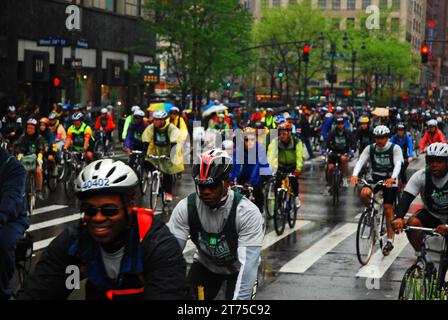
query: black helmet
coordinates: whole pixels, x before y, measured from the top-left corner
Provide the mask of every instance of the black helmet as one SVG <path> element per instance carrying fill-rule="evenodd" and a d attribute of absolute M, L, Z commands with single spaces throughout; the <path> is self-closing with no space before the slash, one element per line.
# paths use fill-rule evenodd
<path fill-rule="evenodd" d="M 217 185 L 223 182 L 228 179 L 233 167 L 232 164 L 232 158 L 224 151 L 220 149 L 214 149 L 204 153 L 200 155 L 200 164 L 194 164 L 192 169 L 193 177 L 196 185 Z"/>

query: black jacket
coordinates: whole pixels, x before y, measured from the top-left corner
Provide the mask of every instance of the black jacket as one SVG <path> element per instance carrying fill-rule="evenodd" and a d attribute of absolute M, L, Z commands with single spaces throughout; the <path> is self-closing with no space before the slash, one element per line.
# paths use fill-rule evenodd
<path fill-rule="evenodd" d="M 186 264 L 178 242 L 161 219 L 154 217 L 152 226 L 141 243 L 138 237 L 138 225 L 132 222 L 129 231 L 129 240 L 126 248 L 118 281 L 113 281 L 106 277 L 100 253 L 92 257 L 91 253 L 99 246 L 91 238 L 86 229 L 81 226 L 68 228 L 55 239 L 43 253 L 33 273 L 28 279 L 24 289 L 19 296 L 19 300 L 66 300 L 71 293 L 66 287 L 67 274 L 66 267 L 73 265 L 80 267 L 81 280 L 88 279 L 86 286 L 86 300 L 106 300 L 105 292 L 109 290 L 119 290 L 137 288 L 136 282 L 140 282 L 138 287 L 144 287 L 144 293 L 130 299 L 169 300 L 185 299 L 186 289 Z M 103 287 L 99 287 L 98 283 L 103 283 Z"/>
<path fill-rule="evenodd" d="M 353 140 L 353 136 L 351 132 L 348 129 L 344 128 L 344 132 L 343 135 L 345 136 L 346 142 L 346 143 L 342 149 L 337 148 L 337 141 L 336 141 L 338 130 L 336 129 L 331 132 L 328 138 L 327 143 L 327 149 L 328 149 L 334 152 L 341 153 L 347 153 L 355 149 L 354 147 Z"/>

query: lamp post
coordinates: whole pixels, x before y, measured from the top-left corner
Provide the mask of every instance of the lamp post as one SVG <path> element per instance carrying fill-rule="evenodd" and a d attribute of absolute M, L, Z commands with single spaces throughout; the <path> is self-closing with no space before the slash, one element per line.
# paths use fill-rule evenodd
<path fill-rule="evenodd" d="M 334 90 L 334 83 L 336 83 L 336 75 L 335 64 L 336 48 L 336 44 L 334 40 L 329 37 L 328 38 L 329 42 L 330 40 L 331 50 L 330 48 L 331 62 L 330 71 L 327 77 L 328 82 L 330 82 L 330 94 L 333 94 Z M 322 45 L 322 49 L 325 48 L 324 47 L 324 43 L 325 37 L 323 33 L 321 33 L 319 39 L 321 41 Z M 323 50 L 322 50 L 322 60 L 324 56 Z"/>
<path fill-rule="evenodd" d="M 349 39 L 347 34 L 345 31 L 343 38 L 344 43 L 343 48 L 345 49 L 350 48 L 351 50 L 352 73 L 351 89 L 352 89 L 351 101 L 351 105 L 353 108 L 355 103 L 354 99 L 355 89 L 356 89 L 355 82 L 355 70 L 356 66 L 357 52 L 353 44 Z M 365 50 L 366 48 L 364 41 L 361 46 L 361 50 Z"/>
<path fill-rule="evenodd" d="M 198 33 L 198 16 L 204 13 L 204 9 L 202 6 L 198 5 L 193 5 L 190 9 L 194 16 L 194 30 L 195 34 L 194 36 L 193 47 L 192 58 L 193 56 L 192 66 L 193 74 L 196 75 L 197 73 L 197 51 L 198 43 L 196 37 L 197 39 Z M 192 105 L 193 110 L 197 110 L 198 109 L 197 102 L 197 83 L 196 76 L 194 76 L 192 83 L 192 101 L 193 107 Z"/>

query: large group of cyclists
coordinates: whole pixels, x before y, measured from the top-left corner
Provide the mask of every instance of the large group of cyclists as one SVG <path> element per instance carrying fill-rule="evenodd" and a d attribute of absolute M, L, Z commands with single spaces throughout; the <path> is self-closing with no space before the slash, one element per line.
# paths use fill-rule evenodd
<path fill-rule="evenodd" d="M 136 176 L 139 196 L 148 198 L 151 210 L 161 209 L 169 213 L 169 205 L 173 200 L 173 187 L 190 164 L 185 158 L 200 158 L 199 166 L 192 169 L 197 192 L 203 201 L 213 209 L 212 194 L 204 195 L 206 185 L 229 179 L 229 188 L 253 202 L 263 217 L 263 235 L 270 220 L 278 236 L 283 234 L 287 223 L 293 229 L 300 215 L 301 199 L 299 184 L 305 160 L 321 157 L 325 159 L 326 192 L 332 199 L 332 206 L 339 206 L 341 192 L 351 184 L 356 186 L 365 209 L 360 218 L 356 238 L 356 249 L 359 262 L 363 265 L 368 264 L 377 241 L 384 256 L 388 256 L 394 250 L 394 235 L 405 231 L 418 257 L 417 262 L 405 274 L 400 291 L 400 299 L 417 299 L 417 293 L 426 298 L 433 296 L 446 297 L 447 248 L 445 243 L 440 254 L 439 268 L 435 267 L 427 252 L 426 241 L 433 236 L 445 236 L 448 232 L 448 148 L 446 140 L 448 114 L 444 109 L 436 107 L 400 107 L 376 108 L 369 106 L 354 108 L 338 104 L 317 104 L 279 109 L 267 108 L 248 109 L 237 106 L 223 108 L 204 117 L 200 110 L 183 110 L 172 105 L 169 109 L 152 111 L 146 107 L 132 106 L 119 127 L 115 108 L 109 105 L 94 112 L 86 105 L 53 104 L 49 114 L 41 114 L 39 107 L 29 112 L 13 106 L 9 107 L 1 122 L 1 146 L 19 159 L 27 171 L 26 194 L 27 210 L 31 216 L 38 200 L 44 200 L 61 185 L 70 200 L 81 190 L 108 187 L 111 172 L 102 179 L 85 180 L 82 186 L 77 185 L 80 176 L 84 177 L 87 165 L 120 153 Z M 409 164 L 421 155 L 425 156 L 426 166 L 408 178 L 407 172 Z M 423 209 L 406 221 L 404 220 L 411 204 L 418 195 L 423 199 Z M 233 165 L 222 169 L 207 168 L 216 158 Z M 182 215 L 175 208 L 176 219 L 167 225 L 179 241 L 176 223 Z M 357 160 L 352 173 L 348 170 L 351 159 Z"/>

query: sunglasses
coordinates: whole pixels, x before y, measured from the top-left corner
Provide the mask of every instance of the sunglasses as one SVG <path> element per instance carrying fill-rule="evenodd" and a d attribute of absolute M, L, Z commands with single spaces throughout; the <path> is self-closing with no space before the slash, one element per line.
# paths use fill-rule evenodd
<path fill-rule="evenodd" d="M 99 207 L 92 206 L 87 204 L 83 204 L 85 205 L 81 205 L 81 213 L 82 213 L 86 216 L 91 217 L 95 216 L 100 210 L 102 214 L 107 217 L 112 217 L 118 214 L 123 208 L 116 207 L 112 205 L 106 205 Z"/>
<path fill-rule="evenodd" d="M 435 163 L 433 162 L 440 163 L 445 162 L 446 160 L 446 158 L 441 157 L 427 156 L 426 158 L 426 162 L 431 163 Z"/>
<path fill-rule="evenodd" d="M 257 140 L 254 138 L 248 138 L 250 139 L 246 138 L 243 140 L 246 142 L 254 142 Z"/>

